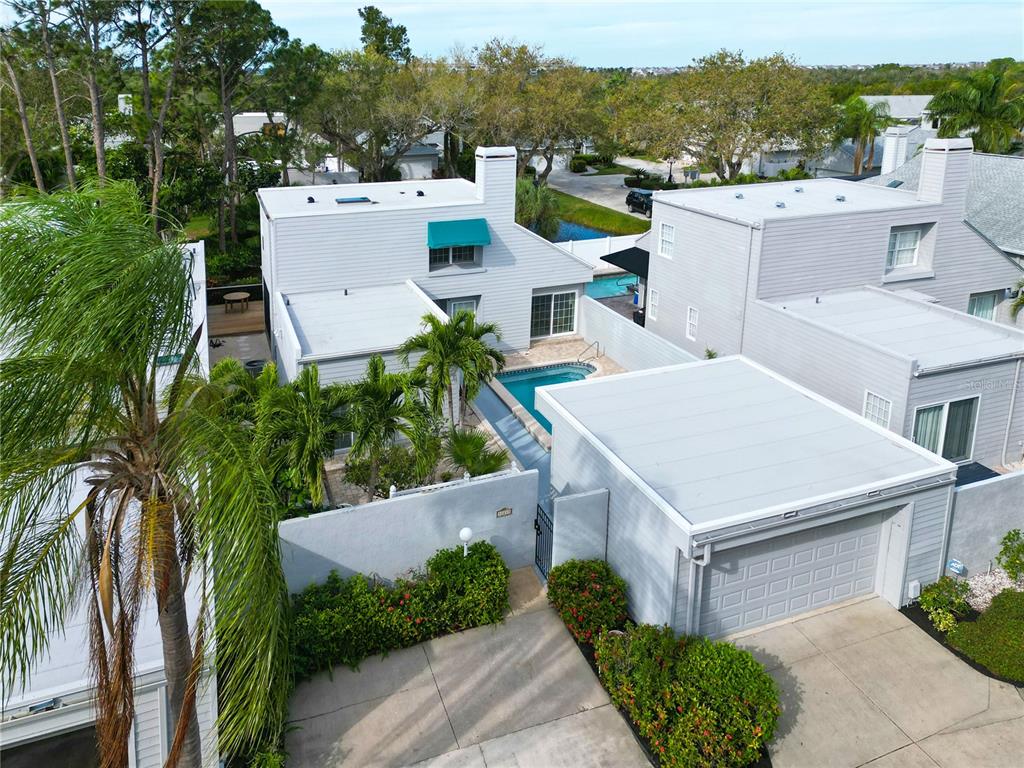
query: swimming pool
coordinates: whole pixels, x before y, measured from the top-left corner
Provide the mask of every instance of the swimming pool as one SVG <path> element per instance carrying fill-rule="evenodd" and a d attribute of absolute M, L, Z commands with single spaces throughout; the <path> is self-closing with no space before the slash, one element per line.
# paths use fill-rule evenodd
<path fill-rule="evenodd" d="M 637 276 L 626 273 L 613 275 L 597 277 L 585 286 L 585 294 L 593 298 L 604 298 L 628 294 L 630 287 L 636 284 Z"/>
<path fill-rule="evenodd" d="M 584 363 L 562 363 L 499 374 L 497 378 L 520 404 L 550 433 L 552 424 L 536 409 L 535 392 L 538 387 L 581 380 L 596 370 L 592 365 Z"/>

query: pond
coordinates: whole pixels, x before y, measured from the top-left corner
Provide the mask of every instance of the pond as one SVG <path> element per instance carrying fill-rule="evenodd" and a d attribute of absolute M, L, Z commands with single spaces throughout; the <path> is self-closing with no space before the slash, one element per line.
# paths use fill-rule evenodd
<path fill-rule="evenodd" d="M 596 229 L 575 223 L 562 220 L 559 220 L 558 230 L 554 238 L 553 242 L 563 242 L 573 240 L 584 240 L 604 238 L 609 236 L 609 233 Z"/>

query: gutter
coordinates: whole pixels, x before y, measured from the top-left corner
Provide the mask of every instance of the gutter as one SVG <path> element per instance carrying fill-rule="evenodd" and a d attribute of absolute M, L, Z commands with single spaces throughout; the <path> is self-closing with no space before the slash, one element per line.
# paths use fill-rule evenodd
<path fill-rule="evenodd" d="M 915 378 L 938 373 L 942 373 L 979 367 L 986 365 L 1012 361 L 1017 359 L 1017 369 L 1019 374 L 1021 357 L 1024 357 L 1024 350 L 1016 352 L 961 362 L 940 365 L 924 368 L 918 368 L 913 374 Z"/>

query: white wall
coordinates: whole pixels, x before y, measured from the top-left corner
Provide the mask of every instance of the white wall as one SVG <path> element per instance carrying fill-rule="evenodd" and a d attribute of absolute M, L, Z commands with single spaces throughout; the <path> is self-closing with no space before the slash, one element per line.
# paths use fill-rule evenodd
<path fill-rule="evenodd" d="M 649 330 L 640 326 L 590 297 L 584 296 L 579 303 L 577 331 L 589 342 L 599 342 L 601 352 L 628 370 L 638 370 L 696 361 L 697 357 Z"/>
<path fill-rule="evenodd" d="M 1024 470 L 960 487 L 954 492 L 954 507 L 948 549 L 948 557 L 960 560 L 966 567 L 968 576 L 986 572 L 994 563 L 994 558 L 999 552 L 1001 539 L 1011 529 L 1024 529 Z"/>

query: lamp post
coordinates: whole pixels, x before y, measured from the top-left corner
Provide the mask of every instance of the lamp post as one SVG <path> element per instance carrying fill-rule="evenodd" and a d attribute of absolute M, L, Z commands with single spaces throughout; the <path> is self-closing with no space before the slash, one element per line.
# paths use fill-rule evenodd
<path fill-rule="evenodd" d="M 472 537 L 473 533 L 470 527 L 463 527 L 459 533 L 459 537 L 463 544 L 464 557 L 468 556 L 468 544 Z"/>
<path fill-rule="evenodd" d="M 669 170 L 667 180 L 668 183 L 674 183 L 674 179 L 672 171 L 673 165 L 676 159 L 672 158 L 668 159 Z"/>

